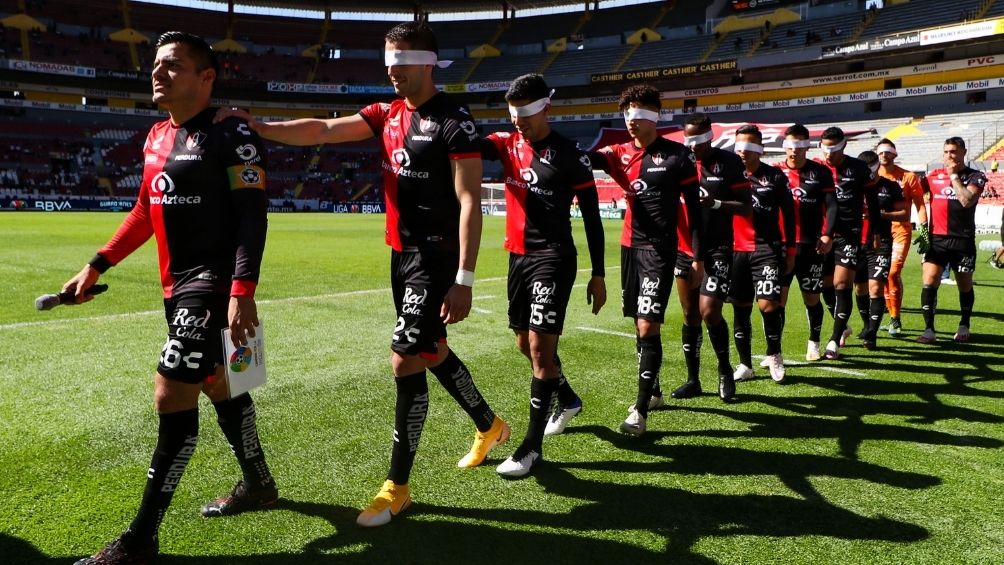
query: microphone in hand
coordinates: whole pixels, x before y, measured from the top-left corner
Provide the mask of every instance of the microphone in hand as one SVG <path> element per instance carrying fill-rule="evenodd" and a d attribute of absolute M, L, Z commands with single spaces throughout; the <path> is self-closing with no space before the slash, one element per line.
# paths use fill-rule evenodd
<path fill-rule="evenodd" d="M 35 301 L 36 310 L 43 311 L 49 310 L 62 304 L 67 304 L 72 305 L 76 304 L 75 299 L 75 292 L 71 291 L 66 291 L 56 294 L 48 294 L 38 297 Z M 92 296 L 103 293 L 108 289 L 108 285 L 104 284 L 95 284 L 86 290 L 84 294 Z"/>

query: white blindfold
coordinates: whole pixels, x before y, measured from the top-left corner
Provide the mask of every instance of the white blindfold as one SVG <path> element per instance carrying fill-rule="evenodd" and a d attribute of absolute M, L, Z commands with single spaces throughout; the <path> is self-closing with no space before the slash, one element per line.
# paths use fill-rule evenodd
<path fill-rule="evenodd" d="M 640 108 L 628 108 L 624 110 L 624 119 L 626 123 L 633 120 L 646 120 L 658 123 L 661 115 L 657 112 Z"/>
<path fill-rule="evenodd" d="M 743 151 L 754 152 L 762 155 L 764 153 L 764 149 L 763 145 L 750 142 L 738 141 L 734 145 L 735 151 Z"/>
<path fill-rule="evenodd" d="M 385 66 L 408 65 L 434 65 L 440 68 L 445 68 L 451 65 L 453 61 L 449 60 L 440 61 L 437 54 L 433 51 L 415 50 L 396 50 L 392 51 L 385 51 Z"/>
<path fill-rule="evenodd" d="M 811 142 L 808 140 L 803 140 L 785 139 L 782 144 L 783 149 L 807 149 L 811 147 Z"/>
<path fill-rule="evenodd" d="M 880 154 L 883 153 L 890 153 L 895 156 L 899 155 L 896 150 L 893 146 L 886 144 L 882 144 L 877 147 L 876 152 Z"/>
<path fill-rule="evenodd" d="M 684 136 L 685 145 L 689 147 L 694 147 L 694 146 L 712 141 L 713 137 L 713 131 L 709 131 L 702 134 L 697 135 L 693 136 Z"/>
<path fill-rule="evenodd" d="M 550 105 L 551 101 L 550 96 L 552 96 L 556 90 L 552 89 L 547 97 L 542 98 L 523 106 L 518 106 L 509 105 L 509 113 L 512 118 L 532 116 L 542 111 Z"/>
<path fill-rule="evenodd" d="M 824 154 L 829 154 L 844 150 L 848 141 L 845 139 L 838 143 L 833 145 L 823 145 L 821 141 L 819 147 Z"/>

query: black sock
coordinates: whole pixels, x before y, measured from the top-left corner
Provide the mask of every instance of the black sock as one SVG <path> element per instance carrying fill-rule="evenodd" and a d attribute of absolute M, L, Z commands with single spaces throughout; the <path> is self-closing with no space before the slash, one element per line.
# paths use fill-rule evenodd
<path fill-rule="evenodd" d="M 563 372 L 561 361 L 557 353 L 554 357 L 554 361 L 559 371 L 557 395 L 557 401 L 561 406 L 565 406 L 574 404 L 578 398 L 578 397 L 570 385 L 566 376 Z"/>
<path fill-rule="evenodd" d="M 718 361 L 718 369 L 720 374 L 725 374 L 726 372 L 731 375 L 732 371 L 730 357 L 729 330 L 727 322 L 723 319 L 715 326 L 708 326 L 708 334 Z"/>
<path fill-rule="evenodd" d="M 806 307 L 807 316 L 809 328 L 809 340 L 816 342 L 820 342 L 821 331 L 824 315 L 824 305 L 820 302 L 818 302 L 814 305 Z"/>
<path fill-rule="evenodd" d="M 968 327 L 970 324 L 971 315 L 975 300 L 975 294 L 974 289 L 971 289 L 967 292 L 959 292 L 960 309 L 961 311 L 960 325 Z"/>
<path fill-rule="evenodd" d="M 868 327 L 870 314 L 870 300 L 868 294 L 859 294 L 855 296 L 857 308 L 864 328 Z"/>
<path fill-rule="evenodd" d="M 883 296 L 870 298 L 869 319 L 867 334 L 870 340 L 875 341 L 877 338 L 877 334 L 883 318 L 885 309 L 885 300 Z"/>
<path fill-rule="evenodd" d="M 848 324 L 849 317 L 852 307 L 852 297 L 853 293 L 851 288 L 845 288 L 836 290 L 835 303 L 835 311 L 833 331 L 831 335 L 831 340 L 839 343 L 840 339 Z"/>
<path fill-rule="evenodd" d="M 159 415 L 158 442 L 153 454 L 139 511 L 128 529 L 139 539 L 151 539 L 155 537 L 183 473 L 196 448 L 198 436 L 198 408 L 177 412 Z"/>
<path fill-rule="evenodd" d="M 780 323 L 780 327 L 779 331 L 782 332 L 786 323 L 786 306 L 778 306 L 776 310 L 779 314 Z"/>
<path fill-rule="evenodd" d="M 924 285 L 921 294 L 921 301 L 923 317 L 925 324 L 925 330 L 929 330 L 934 331 L 934 323 L 937 301 L 937 287 Z"/>
<path fill-rule="evenodd" d="M 663 357 L 661 334 L 640 338 L 639 342 L 638 389 L 635 406 L 642 415 L 647 417 L 649 400 L 653 394 L 653 390 L 661 368 Z"/>
<path fill-rule="evenodd" d="M 495 419 L 495 415 L 487 401 L 482 396 L 477 388 L 469 370 L 451 349 L 442 363 L 430 369 L 442 385 L 471 418 L 479 431 L 485 432 L 490 429 Z"/>
<path fill-rule="evenodd" d="M 687 370 L 687 380 L 691 382 L 695 382 L 699 381 L 700 362 L 701 347 L 703 339 L 703 329 L 701 325 L 693 326 L 683 325 L 682 332 L 683 349 Z"/>
<path fill-rule="evenodd" d="M 255 406 L 249 392 L 234 398 L 212 404 L 216 410 L 218 423 L 240 465 L 245 483 L 252 487 L 261 487 L 274 485 L 274 480 L 267 465 L 257 430 Z"/>
<path fill-rule="evenodd" d="M 781 314 L 776 308 L 773 312 L 762 312 L 763 325 L 767 347 L 766 355 L 772 355 L 781 353 L 781 335 L 782 319 Z"/>
<path fill-rule="evenodd" d="M 529 422 L 526 436 L 520 447 L 512 456 L 516 459 L 520 459 L 530 451 L 535 451 L 539 454 L 542 453 L 542 442 L 550 407 L 558 388 L 558 379 L 545 379 L 531 378 Z"/>
<path fill-rule="evenodd" d="M 752 351 L 751 353 L 752 340 L 751 331 L 752 327 L 751 322 L 752 306 L 746 306 L 734 305 L 734 316 L 733 335 L 740 362 L 748 367 L 752 368 Z"/>
<path fill-rule="evenodd" d="M 835 294 L 835 287 L 824 287 L 821 293 L 822 301 L 825 305 L 825 307 L 830 314 L 831 318 L 835 318 L 835 305 L 836 301 Z"/>
<path fill-rule="evenodd" d="M 392 448 L 390 468 L 387 478 L 396 484 L 403 485 L 408 483 L 421 435 L 428 412 L 429 400 L 427 380 L 425 370 L 414 374 L 394 378 L 397 391 L 395 417 L 394 442 Z"/>

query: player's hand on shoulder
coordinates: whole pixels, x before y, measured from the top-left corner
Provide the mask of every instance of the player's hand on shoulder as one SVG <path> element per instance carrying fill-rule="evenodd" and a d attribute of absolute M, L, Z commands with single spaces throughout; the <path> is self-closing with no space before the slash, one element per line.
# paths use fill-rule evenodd
<path fill-rule="evenodd" d="M 85 294 L 85 291 L 95 284 L 100 276 L 100 273 L 90 265 L 88 264 L 82 268 L 80 272 L 63 285 L 61 292 L 72 292 L 74 295 L 74 300 L 77 305 L 94 299 L 94 295 Z"/>
<path fill-rule="evenodd" d="M 442 321 L 446 324 L 451 324 L 459 322 L 467 318 L 471 310 L 472 298 L 472 288 L 461 284 L 454 284 L 447 293 L 442 304 L 440 313 Z"/>
<path fill-rule="evenodd" d="M 246 345 L 249 337 L 255 337 L 255 329 L 259 324 L 256 305 L 253 297 L 245 296 L 231 296 L 228 308 L 228 324 L 231 331 L 231 340 L 235 347 L 241 345 Z"/>
<path fill-rule="evenodd" d="M 220 123 L 229 118 L 235 118 L 246 123 L 250 129 L 257 132 L 261 128 L 262 123 L 246 111 L 235 107 L 218 109 L 213 119 L 214 124 Z"/>

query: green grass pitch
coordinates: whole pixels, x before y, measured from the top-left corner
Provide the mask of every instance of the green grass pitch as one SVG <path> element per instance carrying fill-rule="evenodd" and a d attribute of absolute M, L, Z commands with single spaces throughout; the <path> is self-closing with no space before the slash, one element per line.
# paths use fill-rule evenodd
<path fill-rule="evenodd" d="M 358 529 L 353 520 L 382 484 L 389 461 L 394 399 L 388 348 L 394 318 L 388 285 L 389 253 L 383 242 L 383 216 L 272 215 L 258 299 L 267 330 L 269 383 L 256 393 L 261 436 L 283 498 L 277 510 L 223 519 L 203 520 L 196 511 L 202 503 L 229 490 L 239 473 L 207 402 L 202 403 L 200 443 L 161 529 L 161 548 L 166 564 L 367 563 L 1004 563 L 1004 424 L 1004 272 L 991 269 L 980 252 L 972 342 L 957 346 L 950 341 L 959 317 L 956 287 L 940 289 L 939 344 L 925 347 L 912 341 L 922 328 L 918 258 L 909 257 L 903 339 L 880 335 L 880 351 L 866 352 L 853 338 L 842 361 L 805 365 L 806 322 L 798 296 L 790 303 L 784 345 L 790 383 L 780 387 L 767 378 L 739 384 L 739 403 L 725 406 L 713 395 L 670 404 L 649 417 L 649 433 L 635 440 L 616 433 L 636 388 L 633 328 L 619 311 L 619 222 L 606 222 L 609 303 L 597 317 L 589 314 L 584 297 L 585 272 L 580 272 L 561 344 L 563 366 L 586 406 L 564 435 L 545 440 L 545 464 L 529 479 L 513 482 L 497 478 L 493 466 L 509 455 L 525 432 L 530 371 L 507 330 L 502 218 L 486 218 L 472 318 L 451 328 L 450 343 L 469 366 L 482 392 L 513 427 L 513 438 L 477 470 L 459 470 L 455 462 L 468 450 L 474 427 L 430 375 L 431 407 L 411 483 L 415 506 L 387 526 L 373 530 Z M 123 215 L 5 213 L 0 218 L 0 563 L 66 563 L 93 552 L 120 533 L 136 511 L 156 435 L 151 376 L 166 333 L 152 242 L 103 277 L 111 290 L 85 306 L 35 312 L 33 298 L 59 288 L 113 232 Z M 671 390 L 684 376 L 676 296 L 664 332 L 663 387 Z M 710 344 L 704 342 L 704 390 L 716 389 Z M 588 266 L 580 221 L 575 221 L 581 268 Z M 763 352 L 762 332 L 754 321 L 754 352 Z"/>

